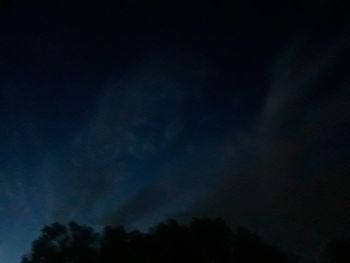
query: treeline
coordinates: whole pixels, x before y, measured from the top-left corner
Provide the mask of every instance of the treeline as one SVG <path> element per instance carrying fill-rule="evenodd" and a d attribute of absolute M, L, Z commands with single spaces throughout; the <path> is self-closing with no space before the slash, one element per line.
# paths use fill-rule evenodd
<path fill-rule="evenodd" d="M 32 244 L 31 252 L 23 257 L 22 263 L 100 263 L 109 262 L 132 263 L 136 262 L 163 263 L 185 263 L 189 262 L 212 263 L 251 263 L 258 262 L 281 263 L 296 263 L 300 260 L 294 255 L 286 253 L 279 248 L 266 243 L 262 238 L 244 228 L 238 228 L 233 232 L 222 219 L 194 219 L 190 225 L 183 225 L 174 220 L 170 220 L 159 224 L 146 233 L 137 231 L 127 232 L 123 226 L 114 227 L 108 226 L 98 233 L 91 227 L 83 226 L 73 222 L 66 225 L 55 223 L 42 229 L 41 234 Z M 335 263 L 350 262 L 348 256 L 350 245 L 345 241 L 335 241 L 330 244 L 325 262 Z M 348 257 L 344 262 L 343 256 Z"/>

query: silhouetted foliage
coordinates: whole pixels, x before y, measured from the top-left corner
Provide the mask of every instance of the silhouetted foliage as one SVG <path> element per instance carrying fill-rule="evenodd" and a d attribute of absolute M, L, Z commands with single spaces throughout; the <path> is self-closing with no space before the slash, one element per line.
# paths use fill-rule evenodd
<path fill-rule="evenodd" d="M 32 243 L 32 250 L 30 254 L 23 258 L 23 262 L 30 263 L 36 263 L 40 262 L 45 263 L 66 263 L 64 262 L 77 263 L 81 262 L 90 263 L 97 262 L 98 256 L 96 247 L 98 238 L 98 235 L 89 227 L 81 226 L 73 222 L 70 222 L 67 227 L 58 223 L 55 223 L 50 226 L 46 226 L 42 229 L 40 237 Z"/>
<path fill-rule="evenodd" d="M 126 263 L 141 262 L 164 263 L 187 262 L 220 263 L 233 262 L 237 263 L 250 262 L 289 263 L 297 262 L 296 258 L 286 254 L 276 247 L 267 244 L 258 236 L 240 227 L 233 233 L 222 219 L 194 219 L 189 226 L 183 225 L 174 220 L 164 221 L 153 228 L 147 233 L 142 233 L 138 231 L 128 232 L 121 226 L 115 227 L 107 226 L 99 235 L 90 228 L 69 222 L 68 227 L 57 223 L 44 227 L 39 238 L 33 242 L 31 252 L 23 258 L 22 263 L 78 263 L 117 262 Z"/>
<path fill-rule="evenodd" d="M 264 262 L 274 263 L 283 262 L 297 262 L 297 257 L 293 255 L 288 255 L 275 246 L 269 245 L 264 242 L 262 238 L 255 234 L 250 232 L 244 228 L 238 228 L 234 234 L 233 256 L 232 255 L 233 262 L 239 263 L 248 262 L 261 262 L 262 258 Z"/>
<path fill-rule="evenodd" d="M 108 226 L 104 230 L 100 242 L 100 257 L 103 262 L 114 262 L 118 261 L 123 262 L 126 260 L 128 252 L 129 246 L 128 234 L 123 227 L 117 227 L 115 228 Z"/>
<path fill-rule="evenodd" d="M 350 240 L 331 240 L 333 241 L 329 242 L 327 248 L 326 247 L 325 263 L 349 263 L 350 261 Z"/>

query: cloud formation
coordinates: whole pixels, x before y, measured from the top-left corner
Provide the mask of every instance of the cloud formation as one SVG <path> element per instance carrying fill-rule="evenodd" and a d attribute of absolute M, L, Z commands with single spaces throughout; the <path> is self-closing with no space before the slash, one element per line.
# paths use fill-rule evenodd
<path fill-rule="evenodd" d="M 349 41 L 341 32 L 338 39 L 330 41 L 327 36 L 310 33 L 307 37 L 302 36 L 281 56 L 272 69 L 271 86 L 267 94 L 260 116 L 255 125 L 255 132 L 245 134 L 255 139 L 256 147 L 252 149 L 250 144 L 243 148 L 254 150 L 248 165 L 236 175 L 228 176 L 228 180 L 216 195 L 203 204 L 199 213 L 224 215 L 234 224 L 246 224 L 283 245 L 292 248 L 302 254 L 310 256 L 318 253 L 324 241 L 332 237 L 350 235 L 345 229 L 350 222 L 349 205 L 350 196 L 347 189 L 350 182 L 347 176 L 349 169 L 348 161 L 350 157 L 346 149 L 349 145 L 346 138 L 350 118 L 348 104 L 349 93 L 348 80 L 345 69 L 349 63 L 342 59 L 350 53 L 346 46 Z M 318 48 L 314 48 L 315 38 L 319 44 Z"/>

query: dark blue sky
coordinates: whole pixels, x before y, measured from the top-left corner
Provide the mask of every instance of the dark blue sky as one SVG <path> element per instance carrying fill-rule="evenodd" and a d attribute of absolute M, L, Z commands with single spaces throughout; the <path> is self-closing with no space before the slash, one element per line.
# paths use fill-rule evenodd
<path fill-rule="evenodd" d="M 325 1 L 321 4 L 269 1 L 273 8 L 254 1 L 239 1 L 233 6 L 225 1 L 194 1 L 145 4 L 141 1 L 104 1 L 100 2 L 36 1 L 30 4 L 20 1 L 4 1 L 0 7 L 0 111 L 0 262 L 18 262 L 43 225 L 56 221 L 66 222 L 72 220 L 96 226 L 108 224 L 123 224 L 130 228 L 146 229 L 161 220 L 173 217 L 185 220 L 194 216 L 222 216 L 232 225 L 246 225 L 275 243 L 302 254 L 316 255 L 326 239 L 350 233 L 345 227 L 349 222 L 349 144 L 346 140 L 349 132 L 349 28 L 342 9 Z"/>

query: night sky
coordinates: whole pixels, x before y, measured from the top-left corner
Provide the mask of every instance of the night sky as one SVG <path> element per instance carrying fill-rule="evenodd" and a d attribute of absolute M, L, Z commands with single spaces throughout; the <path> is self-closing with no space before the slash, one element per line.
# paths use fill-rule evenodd
<path fill-rule="evenodd" d="M 129 228 L 145 230 L 162 220 L 173 218 L 185 221 L 195 216 L 222 217 L 232 226 L 242 225 L 254 230 L 273 243 L 308 258 L 319 254 L 328 238 L 350 236 L 350 74 L 350 23 L 346 6 L 340 1 L 234 1 L 139 1 L 3 1 L 0 6 L 0 262 L 17 263 L 45 223 L 74 221 L 98 227 L 108 224 L 123 224 Z"/>

